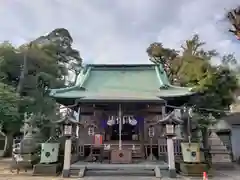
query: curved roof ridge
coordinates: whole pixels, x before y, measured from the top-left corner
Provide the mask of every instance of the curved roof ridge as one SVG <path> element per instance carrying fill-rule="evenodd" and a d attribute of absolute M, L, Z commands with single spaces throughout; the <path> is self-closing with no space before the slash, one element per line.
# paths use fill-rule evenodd
<path fill-rule="evenodd" d="M 86 66 L 95 67 L 109 67 L 107 68 L 112 67 L 154 67 L 158 65 L 156 64 L 149 64 L 145 63 L 147 64 L 86 64 Z"/>

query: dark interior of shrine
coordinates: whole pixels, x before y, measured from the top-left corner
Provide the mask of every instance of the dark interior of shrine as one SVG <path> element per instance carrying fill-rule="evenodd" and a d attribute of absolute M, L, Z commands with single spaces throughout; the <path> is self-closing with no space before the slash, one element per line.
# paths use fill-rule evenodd
<path fill-rule="evenodd" d="M 128 140 L 134 140 L 133 135 L 138 135 L 138 132 L 136 126 L 134 126 L 128 123 L 126 123 L 122 125 L 121 138 L 124 142 L 124 140 L 130 141 Z M 119 140 L 119 124 L 115 124 L 111 127 L 112 129 L 110 140 Z"/>

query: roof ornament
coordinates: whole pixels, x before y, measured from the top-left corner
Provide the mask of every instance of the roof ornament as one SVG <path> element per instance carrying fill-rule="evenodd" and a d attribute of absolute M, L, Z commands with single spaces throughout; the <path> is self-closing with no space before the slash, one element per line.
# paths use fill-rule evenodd
<path fill-rule="evenodd" d="M 183 120 L 182 120 L 178 117 L 176 115 L 174 110 L 171 112 L 166 116 L 161 119 L 160 119 L 156 122 L 149 125 L 155 125 L 160 123 L 161 124 L 177 124 L 175 125 L 180 124 L 184 123 L 183 122 Z"/>
<path fill-rule="evenodd" d="M 63 106 L 59 108 L 60 112 L 60 120 L 56 121 L 56 123 L 73 123 L 80 124 L 78 119 L 77 119 L 75 115 L 74 117 L 74 111 L 70 108 L 76 106 L 77 105 L 75 105 L 73 106 Z"/>

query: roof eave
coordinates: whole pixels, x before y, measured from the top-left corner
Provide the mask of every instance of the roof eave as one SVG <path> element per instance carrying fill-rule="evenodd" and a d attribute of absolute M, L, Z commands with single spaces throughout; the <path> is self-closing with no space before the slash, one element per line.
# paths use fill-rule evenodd
<path fill-rule="evenodd" d="M 56 94 L 62 94 L 60 93 L 68 92 L 72 90 L 76 90 L 83 91 L 87 90 L 83 87 L 76 86 L 73 86 L 65 88 L 53 89 L 49 89 L 49 95 L 50 97 L 54 97 L 58 95 Z"/>
<path fill-rule="evenodd" d="M 142 99 L 143 98 L 122 97 L 97 97 L 79 96 L 65 96 L 67 97 L 60 96 L 56 94 L 51 97 L 55 98 L 56 100 L 59 99 L 78 99 L 78 102 L 153 102 L 158 103 L 165 102 L 165 100 L 159 97 Z"/>
<path fill-rule="evenodd" d="M 166 102 L 162 99 L 155 99 L 157 100 L 151 99 L 143 99 L 145 100 L 141 99 L 88 99 L 82 98 L 84 99 L 80 99 L 79 102 L 91 103 L 98 102 L 108 103 L 113 102 L 126 103 L 124 102 L 129 103 L 164 103 Z"/>

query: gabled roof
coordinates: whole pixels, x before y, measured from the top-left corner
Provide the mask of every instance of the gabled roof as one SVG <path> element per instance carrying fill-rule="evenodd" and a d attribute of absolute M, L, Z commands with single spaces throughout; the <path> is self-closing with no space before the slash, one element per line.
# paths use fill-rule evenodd
<path fill-rule="evenodd" d="M 188 96 L 193 93 L 190 88 L 180 87 L 174 86 L 170 84 L 166 73 L 161 65 L 149 64 L 143 64 L 125 65 L 121 64 L 115 65 L 97 64 L 92 64 L 86 66 L 80 73 L 77 78 L 76 84 L 72 87 L 59 89 L 52 89 L 49 95 L 55 98 L 73 98 L 79 99 L 82 101 L 115 100 L 118 101 L 124 100 L 129 101 L 129 100 L 138 101 L 158 101 L 167 97 L 171 97 Z"/>

